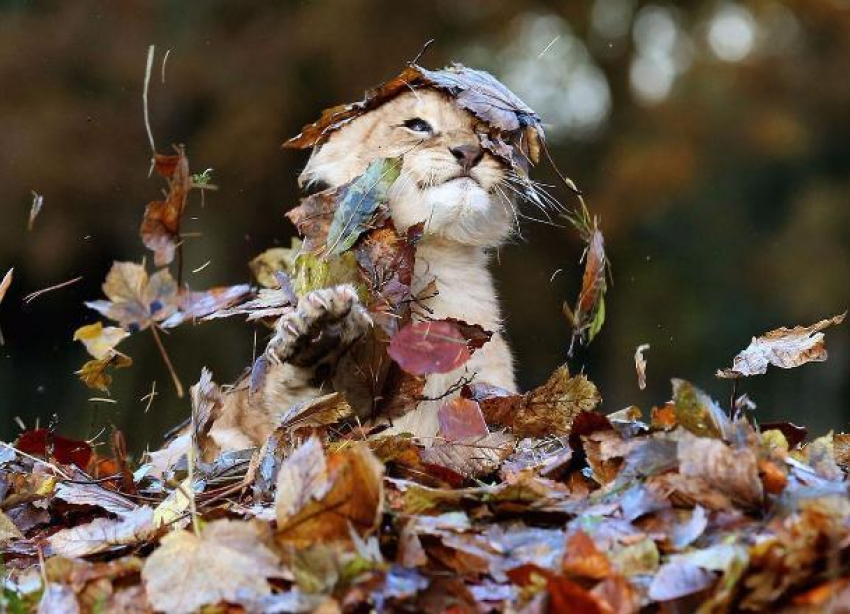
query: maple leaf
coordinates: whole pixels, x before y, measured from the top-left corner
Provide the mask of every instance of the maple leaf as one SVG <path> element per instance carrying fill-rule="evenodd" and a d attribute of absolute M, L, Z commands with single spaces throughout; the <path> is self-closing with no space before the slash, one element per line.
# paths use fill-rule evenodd
<path fill-rule="evenodd" d="M 846 316 L 846 312 L 831 318 L 822 320 L 810 326 L 797 326 L 791 329 L 783 327 L 769 332 L 757 338 L 754 337 L 747 348 L 734 357 L 732 368 L 717 371 L 717 376 L 721 378 L 736 378 L 764 374 L 770 365 L 785 369 L 794 368 L 810 362 L 821 362 L 827 360 L 827 354 L 823 330 L 831 326 L 841 324 Z"/>
<path fill-rule="evenodd" d="M 159 267 L 166 266 L 173 260 L 180 238 L 179 234 L 181 220 L 184 213 L 188 194 L 192 187 L 192 179 L 183 147 L 178 147 L 178 155 L 172 156 L 155 155 L 155 166 L 158 172 L 168 180 L 168 194 L 165 201 L 153 201 L 147 205 L 140 229 L 140 235 L 145 246 L 154 252 L 155 265 Z"/>
<path fill-rule="evenodd" d="M 220 519 L 207 524 L 198 535 L 185 531 L 172 532 L 163 537 L 158 548 L 146 560 L 142 573 L 142 577 L 148 598 L 155 609 L 179 614 L 194 612 L 203 606 L 226 602 L 236 604 L 270 594 L 271 589 L 267 579 L 281 577 L 283 573 L 276 556 L 265 543 L 260 526 L 255 523 Z"/>
<path fill-rule="evenodd" d="M 178 310 L 178 298 L 177 285 L 167 269 L 163 269 L 149 277 L 143 265 L 131 262 L 115 262 L 110 270 L 102 287 L 108 301 L 100 300 L 85 303 L 88 307 L 117 322 L 123 329 L 133 332 L 146 329 L 155 323 L 165 320 Z"/>

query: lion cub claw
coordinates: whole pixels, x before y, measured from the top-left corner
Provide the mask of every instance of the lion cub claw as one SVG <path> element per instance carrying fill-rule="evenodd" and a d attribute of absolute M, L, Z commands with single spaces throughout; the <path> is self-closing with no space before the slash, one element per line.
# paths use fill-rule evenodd
<path fill-rule="evenodd" d="M 298 367 L 315 369 L 323 365 L 331 365 L 359 338 L 372 326 L 372 320 L 361 304 L 353 285 L 340 285 L 333 287 L 314 290 L 302 297 L 295 310 L 281 317 L 276 326 L 275 334 L 268 344 L 265 355 L 272 364 L 288 363 Z"/>

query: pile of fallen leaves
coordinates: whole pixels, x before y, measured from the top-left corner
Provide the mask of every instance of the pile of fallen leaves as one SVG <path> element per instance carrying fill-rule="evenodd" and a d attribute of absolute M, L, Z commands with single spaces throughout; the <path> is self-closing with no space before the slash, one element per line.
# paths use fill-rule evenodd
<path fill-rule="evenodd" d="M 603 414 L 599 389 L 584 375 L 559 366 L 545 383 L 521 395 L 480 382 L 460 381 L 439 409 L 439 437 L 425 445 L 416 437 L 386 434 L 383 426 L 359 418 L 400 415 L 422 401 L 424 375 L 454 371 L 492 336 L 474 322 L 430 319 L 416 307 L 436 286 L 413 287 L 413 267 L 422 225 L 399 233 L 388 215 L 387 194 L 401 167 L 398 159 L 377 160 L 353 182 L 309 196 L 288 214 L 304 240 L 265 252 L 250 262 L 256 284 L 194 290 L 182 281 L 183 220 L 191 191 L 210 189 L 208 174 L 192 174 L 184 150 L 154 157 L 154 168 L 167 182 L 165 199 L 147 204 L 139 233 L 157 268 L 150 274 L 145 263 L 116 262 L 102 285 L 106 298 L 87 305 L 109 320 L 81 327 L 74 335 L 92 357 L 77 373 L 86 385 L 108 393 L 113 369 L 133 363 L 117 346 L 129 336 L 149 330 L 181 396 L 183 389 L 160 332 L 188 323 L 238 315 L 270 325 L 313 289 L 345 283 L 354 287 L 376 326 L 341 359 L 331 394 L 286 408 L 275 431 L 258 447 L 209 455 L 210 430 L 227 394 L 205 369 L 191 393 L 191 422 L 173 442 L 137 461 L 128 457 L 124 435 L 112 432 L 108 451 L 59 435 L 55 424 L 25 432 L 14 443 L 0 444 L 0 548 L 4 562 L 0 610 L 16 612 L 364 612 L 368 611 L 629 613 L 641 611 L 810 611 L 850 610 L 850 500 L 845 476 L 850 459 L 850 435 L 831 434 L 806 442 L 806 430 L 789 423 L 759 424 L 754 404 L 743 395 L 725 410 L 691 383 L 673 379 L 672 399 L 645 413 L 635 406 Z M 414 83 L 444 90 L 494 128 L 481 136 L 492 152 L 522 171 L 519 153 L 534 161 L 544 144 L 536 115 L 478 73 L 461 67 L 433 72 L 413 66 L 359 103 L 331 110 L 292 141 L 297 146 L 315 145 L 331 131 Z M 764 373 L 768 367 L 790 368 L 827 359 L 823 330 L 844 320 L 838 316 L 811 326 L 779 329 L 757 338 L 717 376 L 735 381 Z M 607 266 L 602 235 L 582 202 L 571 218 L 587 245 L 582 291 L 566 314 L 578 342 L 590 342 L 603 324 Z M 257 389 L 268 366 L 261 355 L 247 374 L 247 386 Z M 647 363 L 640 346 L 634 357 L 641 388 Z M 12 281 L 12 270 L 0 281 L 0 301 Z"/>
<path fill-rule="evenodd" d="M 339 427 L 346 415 L 337 393 L 293 408 L 262 448 L 224 454 L 210 462 L 164 450 L 151 453 L 140 466 L 129 466 L 120 434 L 113 435 L 111 458 L 98 457 L 87 443 L 70 441 L 46 430 L 28 432 L 0 451 L 0 536 L 5 564 L 3 602 L 8 611 L 79 612 L 192 612 L 218 603 L 217 611 L 279 612 L 418 611 L 634 612 L 662 604 L 671 611 L 824 611 L 829 607 L 850 608 L 850 503 L 846 481 L 850 436 L 830 435 L 802 444 L 803 431 L 788 424 L 755 426 L 743 401 L 732 418 L 692 384 L 674 379 L 673 400 L 645 415 L 634 406 L 606 416 L 594 410 L 601 398 L 592 383 L 560 367 L 544 385 L 524 395 L 511 395 L 484 385 L 471 385 L 440 411 L 442 443 L 424 448 L 405 436 L 366 437 L 362 430 Z M 196 417 L 205 415 L 220 394 L 206 373 L 191 392 Z"/>

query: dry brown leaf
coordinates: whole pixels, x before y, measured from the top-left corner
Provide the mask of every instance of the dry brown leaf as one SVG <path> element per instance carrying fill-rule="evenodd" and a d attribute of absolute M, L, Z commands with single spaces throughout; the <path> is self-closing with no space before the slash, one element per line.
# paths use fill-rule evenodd
<path fill-rule="evenodd" d="M 100 360 L 94 359 L 86 362 L 79 370 L 75 372 L 83 383 L 90 388 L 108 392 L 112 382 L 112 375 L 108 372 L 112 368 L 125 368 L 132 365 L 132 359 L 122 354 L 113 353 Z"/>
<path fill-rule="evenodd" d="M 718 371 L 717 376 L 723 378 L 747 377 L 766 373 L 769 365 L 785 369 L 794 368 L 810 362 L 821 362 L 828 359 L 823 330 L 831 326 L 841 324 L 847 316 L 847 312 L 824 320 L 810 326 L 797 326 L 791 329 L 783 327 L 769 332 L 757 338 L 753 338 L 749 346 L 734 357 L 732 368 Z"/>
<path fill-rule="evenodd" d="M 592 411 L 601 401 L 601 397 L 595 385 L 582 374 L 571 378 L 567 365 L 563 365 L 556 370 L 546 383 L 523 395 L 511 394 L 495 387 L 476 385 L 469 388 L 468 394 L 478 401 L 487 422 L 490 426 L 500 425 L 508 427 L 518 438 L 531 437 L 564 436 L 570 433 L 573 422 L 580 413 Z"/>
<path fill-rule="evenodd" d="M 293 405 L 284 413 L 279 422 L 280 428 L 291 429 L 310 427 L 321 427 L 335 424 L 353 414 L 353 410 L 342 394 L 335 392 L 317 398 Z"/>
<path fill-rule="evenodd" d="M 716 439 L 683 434 L 678 445 L 679 473 L 688 478 L 702 478 L 714 489 L 727 495 L 739 504 L 749 507 L 755 507 L 761 504 L 763 493 L 762 483 L 759 477 L 757 455 L 749 448 L 733 448 Z"/>
<path fill-rule="evenodd" d="M 180 147 L 176 156 L 165 156 L 157 154 L 155 158 L 157 171 L 168 180 L 169 189 L 166 201 L 153 201 L 147 205 L 140 229 L 140 235 L 145 246 L 154 252 L 155 266 L 162 267 L 171 263 L 180 240 L 179 236 L 181 219 L 185 211 L 187 196 L 192 187 L 192 179 L 184 149 Z"/>
<path fill-rule="evenodd" d="M 162 538 L 159 548 L 149 556 L 142 571 L 142 577 L 149 600 L 156 610 L 178 614 L 194 612 L 203 606 L 216 604 L 225 601 L 238 605 L 241 599 L 255 599 L 271 593 L 267 578 L 282 577 L 283 571 L 276 556 L 265 543 L 261 526 L 257 523 L 222 519 L 211 522 L 202 529 L 200 536 L 187 531 L 175 531 Z"/>
<path fill-rule="evenodd" d="M 24 537 L 21 532 L 8 516 L 2 511 L 0 511 L 0 545 L 4 545 L 13 539 L 20 539 Z"/>
<path fill-rule="evenodd" d="M 486 435 L 467 437 L 443 444 L 438 444 L 421 450 L 421 458 L 424 462 L 444 467 L 466 477 L 481 477 L 495 472 L 503 460 L 514 451 L 515 439 L 512 435 L 504 433 L 490 433 Z"/>
<path fill-rule="evenodd" d="M 277 538 L 282 543 L 306 545 L 317 541 L 350 540 L 352 528 L 359 535 L 369 534 L 377 528 L 383 504 L 383 466 L 366 444 L 358 443 L 329 455 L 324 468 L 320 457 L 323 453 L 317 439 L 313 444 L 285 469 L 287 462 L 281 468 L 278 480 L 278 492 L 276 504 L 278 525 Z M 320 471 L 307 467 L 307 463 L 318 464 Z"/>
<path fill-rule="evenodd" d="M 54 553 L 65 557 L 76 558 L 107 551 L 119 546 L 134 545 L 149 539 L 155 534 L 153 507 L 143 506 L 116 519 L 99 518 L 89 523 L 61 530 L 49 537 L 48 541 Z"/>
<path fill-rule="evenodd" d="M 634 357 L 639 389 L 644 391 L 646 387 L 646 375 L 647 363 L 645 358 L 643 352 L 650 349 L 650 344 L 641 344 L 636 349 Z"/>
<path fill-rule="evenodd" d="M 567 540 L 564 557 L 562 563 L 562 569 L 564 574 L 597 580 L 605 579 L 613 572 L 611 564 L 607 556 L 598 549 L 592 539 L 584 531 L 578 530 L 571 534 Z"/>

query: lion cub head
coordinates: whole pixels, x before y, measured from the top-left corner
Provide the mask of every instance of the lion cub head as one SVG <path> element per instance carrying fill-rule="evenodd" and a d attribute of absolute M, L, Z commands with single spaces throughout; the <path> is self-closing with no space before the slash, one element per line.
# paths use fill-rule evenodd
<path fill-rule="evenodd" d="M 402 230 L 424 221 L 426 234 L 463 244 L 486 247 L 499 245 L 511 234 L 515 218 L 513 201 L 508 183 L 510 169 L 500 160 L 481 147 L 479 133 L 487 130 L 472 114 L 462 109 L 449 97 L 435 90 L 426 88 L 407 92 L 356 118 L 332 134 L 327 141 L 315 150 L 299 179 L 303 186 L 334 187 L 350 181 L 364 172 L 370 163 L 377 158 L 401 157 L 403 161 L 401 172 L 390 193 L 390 211 L 396 226 Z"/>

